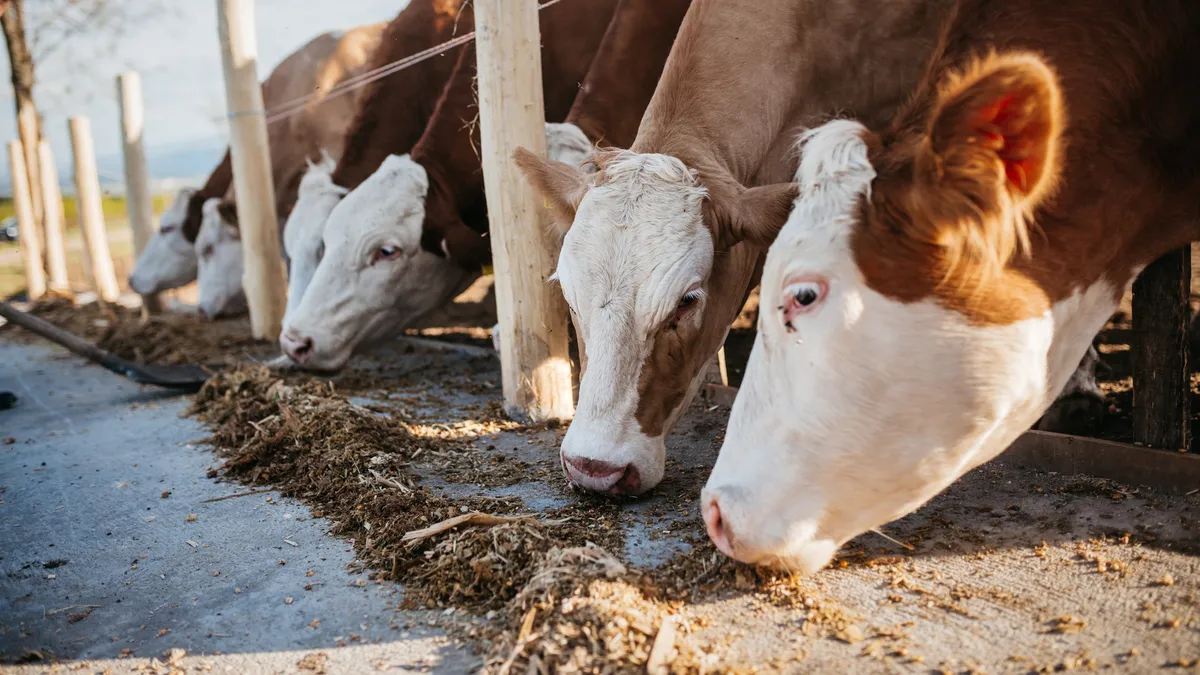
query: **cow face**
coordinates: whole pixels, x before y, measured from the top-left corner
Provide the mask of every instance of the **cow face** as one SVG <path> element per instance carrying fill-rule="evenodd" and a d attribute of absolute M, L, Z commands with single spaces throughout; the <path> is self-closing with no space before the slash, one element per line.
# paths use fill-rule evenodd
<path fill-rule="evenodd" d="M 149 295 L 186 285 L 197 278 L 197 260 L 193 245 L 184 235 L 183 226 L 188 213 L 188 205 L 196 191 L 188 187 L 180 191 L 160 219 L 160 229 L 147 243 L 137 260 L 129 279 L 130 288 L 141 295 Z"/>
<path fill-rule="evenodd" d="M 758 253 L 746 250 L 748 243 L 718 248 L 706 211 L 707 191 L 696 174 L 675 157 L 608 150 L 593 159 L 600 172 L 590 176 L 581 169 L 519 151 L 517 163 L 555 211 L 558 224 L 566 231 L 556 273 L 586 353 L 587 368 L 581 379 L 577 410 L 560 452 L 567 479 L 585 489 L 616 494 L 636 494 L 654 487 L 664 475 L 665 437 L 696 393 L 705 365 L 721 345 L 743 298 Z M 782 203 L 777 220 L 782 223 L 791 194 L 787 188 L 772 188 L 770 195 L 746 190 L 731 210 L 751 212 L 760 199 Z"/>
<path fill-rule="evenodd" d="M 298 307 L 324 253 L 324 229 L 329 215 L 348 190 L 333 183 L 331 174 L 335 167 L 334 161 L 327 153 L 322 153 L 322 161 L 316 164 L 309 162 L 308 169 L 300 182 L 297 201 L 288 217 L 284 231 L 284 247 L 289 263 L 287 314 L 291 314 Z"/>
<path fill-rule="evenodd" d="M 330 215 L 324 234 L 325 252 L 299 305 L 287 315 L 280 341 L 284 352 L 301 368 L 326 371 L 341 369 L 358 347 L 394 335 L 431 310 L 451 300 L 473 278 L 471 274 L 440 256 L 421 249 L 421 237 L 428 183 L 426 171 L 409 157 L 393 155 L 370 177 L 338 203 Z"/>
<path fill-rule="evenodd" d="M 1095 334 L 1115 309 L 1120 290 L 1103 280 L 1062 293 L 1050 292 L 1037 256 L 1027 257 L 1027 221 L 1056 183 L 1061 111 L 1057 86 L 1048 68 L 1032 57 L 992 59 L 947 82 L 915 130 L 886 141 L 854 122 L 835 121 L 813 130 L 801 140 L 800 194 L 766 261 L 762 282 L 759 331 L 720 454 L 701 499 L 710 536 L 722 551 L 739 560 L 813 571 L 825 565 L 838 547 L 856 535 L 913 511 L 970 469 L 997 455 L 1039 418 L 1075 370 Z"/>
<path fill-rule="evenodd" d="M 247 306 L 242 284 L 244 267 L 243 252 L 234 204 L 213 197 L 203 204 L 201 225 L 194 247 L 198 265 L 198 286 L 199 306 L 204 315 L 210 319 L 237 314 L 246 310 Z"/>

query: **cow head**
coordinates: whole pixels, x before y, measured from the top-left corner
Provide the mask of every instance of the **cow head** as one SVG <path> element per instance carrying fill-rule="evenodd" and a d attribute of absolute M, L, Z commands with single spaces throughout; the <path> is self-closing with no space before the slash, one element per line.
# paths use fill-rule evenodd
<path fill-rule="evenodd" d="M 598 152 L 593 159 L 599 173 L 588 174 L 578 167 L 536 157 L 521 150 L 516 162 L 545 200 L 565 234 L 556 273 L 586 352 L 587 367 L 581 378 L 578 407 L 560 451 L 565 472 L 571 483 L 589 490 L 619 494 L 638 494 L 659 483 L 666 467 L 664 439 L 697 391 L 705 366 L 719 348 L 744 299 L 761 247 L 783 220 L 795 190 L 788 185 L 748 190 L 723 184 L 719 207 L 697 173 L 673 156 L 616 150 Z"/>
<path fill-rule="evenodd" d="M 997 455 L 1037 420 L 1076 369 L 1091 340 L 1116 307 L 1121 291 L 1105 278 L 1083 284 L 1063 282 L 1053 259 L 1030 254 L 1029 222 L 1057 183 L 1062 113 L 1057 79 L 1037 57 L 1019 55 L 984 59 L 931 92 L 932 100 L 882 138 L 854 121 L 834 121 L 806 133 L 801 139 L 800 194 L 765 263 L 758 334 L 719 457 L 701 498 L 710 537 L 729 557 L 815 572 L 850 538 L 913 511 L 970 469 Z"/>
<path fill-rule="evenodd" d="M 287 314 L 291 314 L 298 307 L 324 253 L 324 228 L 331 212 L 348 190 L 333 183 L 331 175 L 335 167 L 335 161 L 323 150 L 321 162 L 316 163 L 308 162 L 308 168 L 300 183 L 297 200 L 287 219 L 283 236 L 285 252 L 289 261 Z"/>
<path fill-rule="evenodd" d="M 421 240 L 429 182 L 424 168 L 407 156 L 389 156 L 377 171 L 338 203 L 330 215 L 323 237 L 325 250 L 312 279 L 298 306 L 286 316 L 280 341 L 284 352 L 297 364 L 307 369 L 328 371 L 341 369 L 358 347 L 390 336 L 451 299 L 477 276 L 441 256 L 422 249 Z"/>
<path fill-rule="evenodd" d="M 242 246 L 235 204 L 221 199 L 214 198 L 206 201 L 202 208 L 201 226 L 194 245 L 198 266 L 198 294 L 199 306 L 204 315 L 210 319 L 244 312 L 247 306 L 242 284 L 244 267 Z"/>
<path fill-rule="evenodd" d="M 197 261 L 192 242 L 185 236 L 185 225 L 189 212 L 189 204 L 196 193 L 195 189 L 185 188 L 180 191 L 160 219 L 160 229 L 148 242 L 137 259 L 129 280 L 130 288 L 141 295 L 148 295 L 183 286 L 197 279 Z"/>

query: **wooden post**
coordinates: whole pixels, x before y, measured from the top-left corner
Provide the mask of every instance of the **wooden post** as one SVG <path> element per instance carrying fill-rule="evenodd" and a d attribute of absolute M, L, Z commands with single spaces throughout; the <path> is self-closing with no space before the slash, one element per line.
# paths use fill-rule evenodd
<path fill-rule="evenodd" d="M 38 142 L 41 137 L 39 118 L 33 97 L 34 77 L 34 65 L 33 58 L 27 43 L 24 22 L 24 2 L 0 2 L 0 19 L 8 51 L 12 85 L 16 107 L 16 120 L 19 139 L 22 143 L 27 181 L 30 188 L 32 215 L 35 226 L 29 229 L 41 240 L 42 207 L 38 163 Z"/>
<path fill-rule="evenodd" d="M 1132 311 L 1133 334 L 1130 347 L 1133 370 L 1133 418 L 1135 442 L 1151 447 L 1185 452 L 1191 449 L 1190 426 L 1190 387 L 1188 327 L 1191 268 L 1191 252 L 1189 246 L 1166 255 L 1145 268 L 1133 286 Z"/>
<path fill-rule="evenodd" d="M 50 288 L 57 291 L 66 292 L 70 291 L 70 286 L 65 253 L 65 221 L 62 197 L 59 186 L 56 165 L 50 143 L 43 138 L 39 143 L 38 163 L 41 176 L 41 185 L 45 242 L 45 256 Z"/>
<path fill-rule="evenodd" d="M 485 180 L 501 341 L 502 382 L 508 414 L 534 421 L 570 418 L 574 412 L 568 344 L 568 312 L 561 294 L 547 280 L 554 267 L 554 246 L 545 223 L 547 213 L 511 158 L 517 146 L 545 156 L 545 125 L 537 2 L 533 0 L 477 0 L 475 9 L 482 166 Z"/>
<path fill-rule="evenodd" d="M 8 146 L 14 204 L 18 223 L 20 251 L 25 265 L 27 295 L 30 300 L 36 300 L 46 292 L 46 282 L 36 225 L 33 214 L 30 188 L 26 168 L 26 157 L 20 141 L 11 141 Z"/>
<path fill-rule="evenodd" d="M 155 233 L 150 182 L 143 137 L 144 117 L 141 83 L 139 74 L 135 72 L 125 72 L 116 77 L 120 114 L 126 193 L 127 213 L 132 234 L 135 261 Z M 144 308 L 152 312 L 161 311 L 163 305 L 158 295 L 142 296 Z"/>
<path fill-rule="evenodd" d="M 89 119 L 79 116 L 68 118 L 74 161 L 74 171 L 79 217 L 95 290 L 104 302 L 114 302 L 119 298 L 120 289 L 115 275 L 108 242 L 92 136 Z"/>
<path fill-rule="evenodd" d="M 262 94 L 256 71 L 257 52 L 253 0 L 217 0 L 218 24 L 231 133 L 230 137 L 237 213 L 244 252 L 243 285 L 248 303 L 254 337 L 262 339 L 278 339 L 286 304 L 286 280 L 281 262 L 274 190 Z"/>

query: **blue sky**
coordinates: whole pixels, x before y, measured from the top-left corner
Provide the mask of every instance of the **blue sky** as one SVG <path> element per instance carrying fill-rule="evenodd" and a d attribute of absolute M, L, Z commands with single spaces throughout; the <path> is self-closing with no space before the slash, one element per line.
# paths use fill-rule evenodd
<path fill-rule="evenodd" d="M 66 119 L 73 114 L 90 117 L 102 175 L 120 178 L 118 110 L 115 95 L 115 75 L 130 69 L 141 73 L 146 117 L 145 135 L 152 173 L 158 178 L 172 177 L 155 167 L 155 156 L 164 158 L 158 164 L 168 167 L 167 153 L 185 151 L 191 156 L 211 157 L 197 173 L 206 173 L 222 152 L 227 136 L 223 79 L 217 33 L 215 0 L 118 0 L 147 14 L 113 44 L 112 35 L 88 35 L 74 40 L 36 65 L 35 95 L 44 118 L 43 132 L 52 144 L 60 174 L 67 174 L 71 161 Z M 407 0 L 256 0 L 256 30 L 259 52 L 258 74 L 261 81 L 289 53 L 322 32 L 391 19 L 407 4 Z M 4 78 L 0 79 L 0 140 L 16 139 L 14 106 L 6 51 L 0 50 Z M 8 185 L 8 165 L 0 161 L 0 183 Z"/>

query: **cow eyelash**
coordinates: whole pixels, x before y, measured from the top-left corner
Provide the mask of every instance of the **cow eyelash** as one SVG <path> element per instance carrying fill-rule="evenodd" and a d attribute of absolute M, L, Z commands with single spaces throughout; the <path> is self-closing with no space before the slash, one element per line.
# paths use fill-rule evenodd
<path fill-rule="evenodd" d="M 696 308 L 705 295 L 700 288 L 693 288 L 684 293 L 681 297 L 674 314 L 669 324 L 669 328 L 673 329 L 677 328 L 679 321 Z"/>

